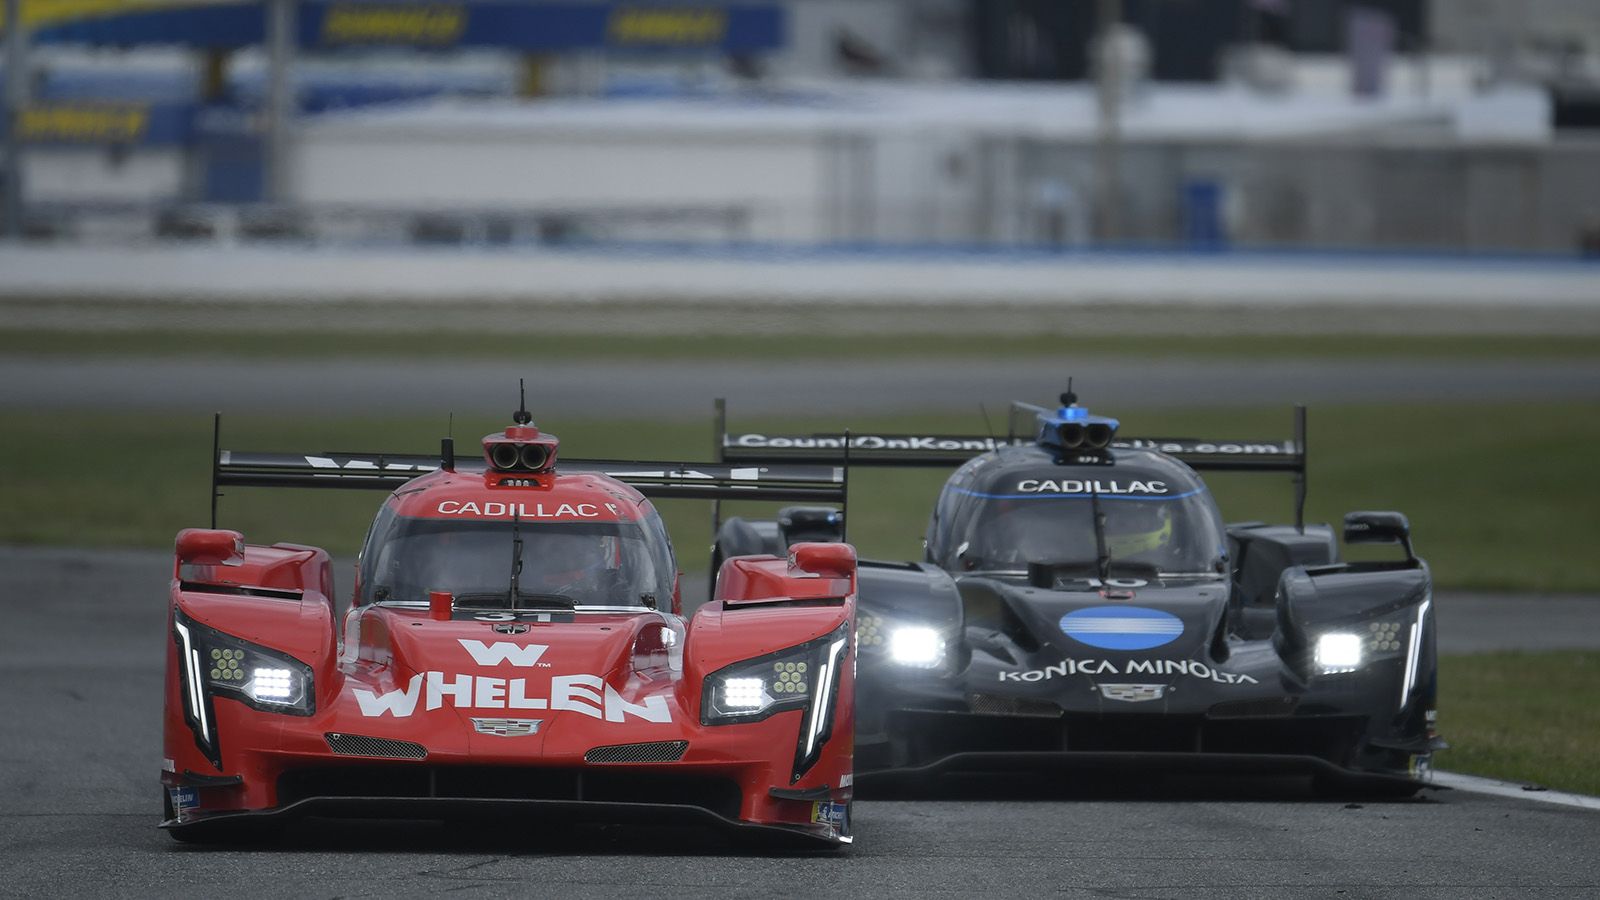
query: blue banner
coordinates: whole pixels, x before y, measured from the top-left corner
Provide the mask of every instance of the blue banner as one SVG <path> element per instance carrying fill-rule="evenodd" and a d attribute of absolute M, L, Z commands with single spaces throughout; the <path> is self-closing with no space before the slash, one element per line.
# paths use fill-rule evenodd
<path fill-rule="evenodd" d="M 495 47 L 536 53 L 584 50 L 687 50 L 746 53 L 776 50 L 786 44 L 786 22 L 783 8 L 773 4 L 706 5 L 497 2 L 493 0 L 454 3 L 417 0 L 301 0 L 298 19 L 300 47 L 312 50 L 359 46 L 430 48 Z M 35 32 L 37 42 L 126 46 L 158 44 L 225 49 L 261 44 L 264 39 L 265 15 L 259 4 L 181 8 L 113 15 L 44 27 Z"/>

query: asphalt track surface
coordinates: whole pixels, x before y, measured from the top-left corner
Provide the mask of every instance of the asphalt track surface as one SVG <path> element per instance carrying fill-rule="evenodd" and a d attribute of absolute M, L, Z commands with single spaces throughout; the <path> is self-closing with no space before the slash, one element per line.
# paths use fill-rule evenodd
<path fill-rule="evenodd" d="M 864 800 L 857 803 L 856 846 L 840 855 L 799 855 L 735 849 L 712 835 L 608 829 L 448 831 L 428 824 L 307 824 L 282 843 L 254 847 L 198 848 L 177 844 L 157 831 L 161 654 L 167 560 L 166 554 L 0 548 L 5 623 L 0 644 L 0 896 L 410 896 L 427 894 L 578 897 L 970 896 L 1169 897 L 1600 897 L 1600 813 L 1503 797 L 1435 789 L 1405 802 L 1318 801 L 1299 781 L 1064 781 L 1045 785 L 992 780 L 927 787 L 916 795 Z M 1509 602 L 1440 600 L 1441 629 L 1448 643 L 1472 622 L 1516 615 Z M 1585 623 L 1569 622 L 1600 642 L 1592 615 Z"/>
<path fill-rule="evenodd" d="M 412 415 L 482 410 L 486 389 L 507 397 L 519 378 L 528 378 L 530 406 L 538 416 L 606 414 L 665 418 L 708 416 L 712 397 L 728 397 L 731 414 L 859 415 L 914 411 L 971 411 L 976 427 L 980 402 L 998 416 L 1012 399 L 1046 401 L 1070 374 L 1092 406 L 1121 409 L 1161 407 L 1382 402 L 1588 400 L 1600 399 L 1600 357 L 1588 360 L 1411 361 L 1310 359 L 1245 362 L 1226 360 L 1094 359 L 1065 354 L 1059 359 L 972 360 L 654 361 L 559 362 L 517 361 L 426 363 L 403 359 L 339 361 L 0 356 L 0 408 L 43 410 L 98 410 L 256 413 Z"/>

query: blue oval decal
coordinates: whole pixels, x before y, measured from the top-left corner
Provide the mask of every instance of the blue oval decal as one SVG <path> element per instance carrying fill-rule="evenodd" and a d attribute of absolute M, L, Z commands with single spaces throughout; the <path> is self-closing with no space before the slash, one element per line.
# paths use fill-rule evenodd
<path fill-rule="evenodd" d="M 1063 616 L 1060 621 L 1060 628 L 1069 637 L 1081 643 L 1098 648 L 1116 650 L 1147 650 L 1167 644 L 1178 638 L 1183 633 L 1183 622 L 1179 617 L 1163 611 L 1148 608 L 1129 606 L 1100 606 L 1076 610 Z"/>

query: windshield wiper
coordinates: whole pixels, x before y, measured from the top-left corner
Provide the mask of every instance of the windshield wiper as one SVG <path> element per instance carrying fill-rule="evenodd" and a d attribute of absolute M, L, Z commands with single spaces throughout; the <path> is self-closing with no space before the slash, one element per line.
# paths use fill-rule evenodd
<path fill-rule="evenodd" d="M 510 608 L 516 609 L 516 600 L 520 592 L 519 587 L 519 582 L 522 566 L 523 542 L 520 535 L 520 513 L 514 510 L 512 531 L 513 543 L 512 563 L 509 588 L 505 598 L 506 605 Z"/>
<path fill-rule="evenodd" d="M 1091 490 L 1090 494 L 1096 544 L 1099 577 L 1103 581 L 1109 577 L 1111 558 L 1105 536 L 1105 518 L 1098 499 L 1098 490 Z"/>

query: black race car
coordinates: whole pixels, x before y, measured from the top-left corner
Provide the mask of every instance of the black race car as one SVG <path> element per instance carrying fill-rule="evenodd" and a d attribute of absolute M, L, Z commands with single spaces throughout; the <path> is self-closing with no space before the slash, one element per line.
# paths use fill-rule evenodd
<path fill-rule="evenodd" d="M 1345 543 L 1399 543 L 1405 558 L 1391 562 L 1341 562 L 1337 535 L 1328 525 L 1305 525 L 1305 410 L 1296 408 L 1294 441 L 1121 439 L 1114 419 L 1090 415 L 1069 392 L 1055 410 L 1014 403 L 1008 436 L 840 434 L 808 435 L 728 434 L 719 403 L 720 461 L 736 465 L 804 461 L 850 466 L 958 466 L 936 501 L 920 563 L 860 563 L 857 770 L 865 776 L 963 771 L 1148 766 L 1164 771 L 1233 769 L 1251 773 L 1310 773 L 1324 789 L 1407 795 L 1427 781 L 1432 754 L 1446 745 L 1435 734 L 1436 656 L 1429 567 L 1413 554 L 1406 517 L 1395 512 L 1352 512 L 1344 520 Z M 1225 524 L 1198 470 L 1285 472 L 1295 479 L 1295 525 Z M 789 542 L 844 539 L 844 512 L 830 507 L 788 507 L 773 522 L 731 518 L 718 527 L 714 557 L 780 552 Z"/>

